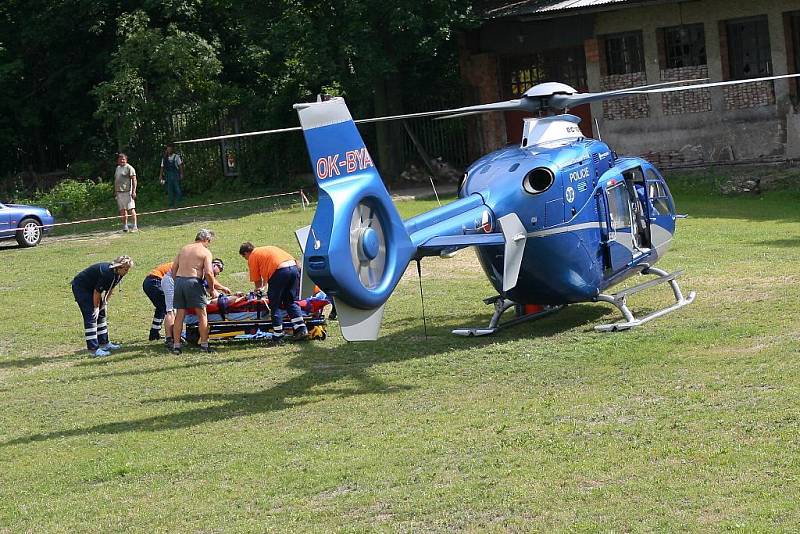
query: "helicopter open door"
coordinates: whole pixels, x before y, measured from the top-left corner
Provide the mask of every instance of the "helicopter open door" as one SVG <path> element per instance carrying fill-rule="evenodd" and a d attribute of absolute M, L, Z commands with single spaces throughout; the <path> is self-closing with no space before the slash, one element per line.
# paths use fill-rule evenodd
<path fill-rule="evenodd" d="M 651 237 L 650 204 L 648 201 L 646 184 L 642 167 L 637 167 L 622 171 L 621 179 L 610 180 L 605 190 L 608 213 L 607 225 L 608 224 L 606 268 L 614 272 L 624 269 L 643 254 L 650 253 L 652 244 Z"/>
<path fill-rule="evenodd" d="M 628 266 L 633 259 L 636 248 L 635 236 L 633 230 L 633 215 L 629 195 L 623 180 L 609 182 L 605 190 L 606 199 L 608 232 L 607 239 L 607 267 L 614 273 Z"/>

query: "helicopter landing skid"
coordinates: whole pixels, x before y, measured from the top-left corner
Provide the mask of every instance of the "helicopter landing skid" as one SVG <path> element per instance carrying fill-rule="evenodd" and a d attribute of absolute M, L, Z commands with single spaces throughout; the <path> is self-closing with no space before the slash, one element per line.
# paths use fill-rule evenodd
<path fill-rule="evenodd" d="M 564 306 L 545 306 L 543 310 L 533 313 L 518 315 L 515 318 L 500 324 L 500 319 L 504 312 L 513 307 L 518 306 L 516 302 L 509 300 L 498 295 L 483 300 L 487 304 L 493 304 L 495 309 L 489 323 L 489 326 L 485 328 L 472 328 L 456 329 L 452 331 L 453 334 L 466 337 L 472 337 L 485 336 L 493 334 L 499 330 L 524 322 L 536 319 L 550 314 L 562 308 Z"/>
<path fill-rule="evenodd" d="M 615 306 L 621 311 L 626 321 L 596 326 L 595 330 L 604 332 L 626 330 L 640 325 L 651 320 L 676 310 L 691 303 L 697 294 L 693 291 L 684 297 L 678 284 L 676 278 L 684 272 L 678 271 L 671 273 L 652 267 L 642 270 L 641 274 L 651 274 L 659 277 L 610 295 L 602 294 L 595 297 L 595 301 L 606 302 Z M 629 309 L 626 302 L 628 296 L 663 283 L 669 282 L 673 291 L 676 300 L 675 304 L 651 313 L 641 318 L 637 319 Z"/>

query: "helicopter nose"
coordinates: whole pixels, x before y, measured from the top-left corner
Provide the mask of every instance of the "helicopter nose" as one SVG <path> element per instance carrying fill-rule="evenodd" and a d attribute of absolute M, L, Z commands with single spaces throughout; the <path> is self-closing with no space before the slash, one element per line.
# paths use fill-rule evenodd
<path fill-rule="evenodd" d="M 377 233 L 374 229 L 368 227 L 363 230 L 360 239 L 360 247 L 362 255 L 368 260 L 372 260 L 377 257 L 379 250 L 379 239 Z"/>

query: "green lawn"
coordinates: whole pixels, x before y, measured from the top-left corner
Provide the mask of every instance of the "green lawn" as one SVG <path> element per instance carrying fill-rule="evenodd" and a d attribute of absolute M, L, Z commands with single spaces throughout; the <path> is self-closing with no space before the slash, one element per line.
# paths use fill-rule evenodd
<path fill-rule="evenodd" d="M 0 245 L 0 532 L 79 531 L 504 531 L 795 530 L 800 522 L 800 311 L 800 218 L 797 193 L 771 193 L 762 198 L 723 198 L 678 182 L 678 210 L 688 213 L 661 268 L 686 270 L 681 286 L 699 293 L 694 304 L 633 331 L 600 335 L 592 326 L 618 319 L 616 311 L 603 304 L 573 305 L 548 318 L 480 339 L 458 338 L 448 332 L 456 326 L 484 326 L 492 310 L 479 300 L 492 294 L 473 254 L 466 250 L 451 260 L 425 260 L 423 274 L 428 330 L 424 335 L 416 268 L 412 266 L 388 304 L 381 339 L 376 343 L 346 344 L 334 324 L 326 341 L 278 347 L 226 344 L 215 357 L 188 351 L 178 358 L 146 340 L 152 309 L 140 285 L 149 268 L 167 260 L 204 225 L 219 235 L 211 250 L 226 261 L 225 285 L 247 289 L 246 263 L 236 255 L 242 240 L 296 249 L 292 229 L 309 223 L 312 213 L 293 208 L 270 212 L 242 207 L 185 213 L 181 219 L 142 219 L 140 234 L 99 233 L 55 237 L 28 251 Z M 72 276 L 86 265 L 126 253 L 138 263 L 110 304 L 110 333 L 125 348 L 112 358 L 90 359 L 82 348 L 82 322 L 68 286 Z M 635 310 L 644 311 L 670 303 L 668 286 L 630 299 Z M 399 206 L 405 217 L 434 206 L 433 202 L 403 202 Z"/>

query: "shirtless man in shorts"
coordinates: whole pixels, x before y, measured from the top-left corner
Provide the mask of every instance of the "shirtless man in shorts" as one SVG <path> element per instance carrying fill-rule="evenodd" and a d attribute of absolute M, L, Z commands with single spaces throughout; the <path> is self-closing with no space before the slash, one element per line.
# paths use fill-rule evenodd
<path fill-rule="evenodd" d="M 212 255 L 208 248 L 215 235 L 211 230 L 202 229 L 196 234 L 195 242 L 185 246 L 181 249 L 174 261 L 170 272 L 174 282 L 174 289 L 173 306 L 177 310 L 173 330 L 173 341 L 172 354 L 181 354 L 181 333 L 187 309 L 194 308 L 198 321 L 201 351 L 209 353 L 215 352 L 208 344 L 209 330 L 206 308 L 208 297 L 203 282 L 203 278 L 207 279 L 212 298 L 217 296 L 216 281 L 213 272 Z"/>

